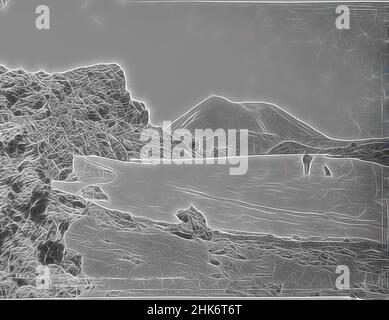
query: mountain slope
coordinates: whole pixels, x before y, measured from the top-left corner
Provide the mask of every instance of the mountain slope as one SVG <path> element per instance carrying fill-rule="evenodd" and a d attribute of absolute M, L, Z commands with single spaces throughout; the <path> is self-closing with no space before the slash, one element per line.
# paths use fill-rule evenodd
<path fill-rule="evenodd" d="M 340 158 L 353 158 L 376 163 L 385 166 L 389 166 L 389 144 L 387 138 L 376 138 L 356 140 L 339 140 L 328 137 L 306 123 L 300 120 L 274 104 L 263 102 L 248 102 L 236 103 L 219 96 L 210 96 L 174 121 L 171 126 L 172 130 L 183 128 L 190 130 L 193 134 L 196 129 L 245 129 L 249 130 L 248 149 L 248 155 L 271 154 L 301 154 L 305 153 L 318 154 L 324 154 L 328 156 Z"/>
<path fill-rule="evenodd" d="M 172 130 L 183 128 L 190 130 L 192 133 L 196 129 L 210 129 L 214 130 L 221 128 L 225 130 L 230 129 L 248 129 L 249 133 L 249 154 L 258 154 L 265 153 L 278 144 L 285 141 L 293 141 L 305 144 L 305 145 L 318 148 L 327 148 L 346 144 L 326 136 L 302 121 L 294 117 L 279 107 L 273 104 L 262 102 L 254 103 L 236 103 L 222 97 L 216 96 L 211 96 L 197 105 L 172 123 Z"/>

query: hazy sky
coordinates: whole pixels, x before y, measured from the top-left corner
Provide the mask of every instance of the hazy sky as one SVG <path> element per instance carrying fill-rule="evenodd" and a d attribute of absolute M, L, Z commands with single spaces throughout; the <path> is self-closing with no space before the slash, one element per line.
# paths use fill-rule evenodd
<path fill-rule="evenodd" d="M 77 66 L 99 62 L 119 62 L 125 69 L 128 81 L 128 87 L 134 99 L 143 100 L 149 106 L 153 123 L 158 124 L 163 120 L 172 120 L 209 95 L 218 94 L 236 101 L 251 100 L 266 100 L 274 102 L 327 134 L 337 138 L 363 138 L 381 135 L 380 113 L 381 103 L 381 73 L 380 56 L 383 52 L 382 41 L 384 32 L 382 25 L 383 10 L 369 7 L 351 6 L 351 30 L 336 30 L 335 25 L 335 5 L 297 5 L 161 3 L 130 3 L 123 1 L 30 0 L 26 1 L 12 1 L 7 11 L 0 13 L 0 63 L 13 68 L 21 67 L 31 70 L 59 71 Z M 39 4 L 48 4 L 51 10 L 51 30 L 39 31 L 35 28 L 35 7 Z"/>

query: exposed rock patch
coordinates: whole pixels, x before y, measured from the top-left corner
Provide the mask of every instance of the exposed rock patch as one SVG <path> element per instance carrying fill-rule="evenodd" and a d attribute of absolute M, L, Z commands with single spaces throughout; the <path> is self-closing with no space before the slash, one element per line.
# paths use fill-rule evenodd
<path fill-rule="evenodd" d="M 212 240 L 212 231 L 208 228 L 207 223 L 205 217 L 198 209 L 191 205 L 189 208 L 177 211 L 176 217 L 182 222 L 174 227 L 177 228 L 173 233 L 175 233 L 185 238 L 191 238 L 189 239 L 198 238 L 205 240 Z"/>
<path fill-rule="evenodd" d="M 94 185 L 91 185 L 84 187 L 80 192 L 83 197 L 87 199 L 94 200 L 100 200 L 109 201 L 109 197 L 108 196 L 99 186 Z"/>
<path fill-rule="evenodd" d="M 62 193 L 51 188 L 51 180 L 75 180 L 71 175 L 74 155 L 96 155 L 114 159 L 125 160 L 138 154 L 141 147 L 138 137 L 140 130 L 149 123 L 148 111 L 143 103 L 132 100 L 127 88 L 123 70 L 117 64 L 100 64 L 92 66 L 79 68 L 61 73 L 27 72 L 21 69 L 13 70 L 0 66 L 0 273 L 0 297 L 14 297 L 77 296 L 91 288 L 92 282 L 81 271 L 81 255 L 66 248 L 63 237 L 70 225 L 83 214 L 87 204 L 82 198 Z M 53 285 L 48 289 L 41 289 L 36 282 L 38 271 L 42 265 L 46 265 L 53 279 Z"/>

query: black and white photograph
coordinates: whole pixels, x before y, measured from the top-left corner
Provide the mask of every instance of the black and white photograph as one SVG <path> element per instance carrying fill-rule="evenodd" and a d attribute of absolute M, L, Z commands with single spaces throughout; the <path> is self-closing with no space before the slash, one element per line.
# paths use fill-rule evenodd
<path fill-rule="evenodd" d="M 149 302 L 143 313 L 148 320 L 164 314 L 183 319 L 186 311 L 206 320 L 208 314 L 237 315 L 244 300 L 325 299 L 362 300 L 389 300 L 389 2 L 282 1 L 32 0 L 0 0 L 0 300 L 140 300 Z M 203 302 L 189 310 L 174 304 L 180 300 Z M 157 303 L 168 298 L 172 307 L 166 308 Z"/>

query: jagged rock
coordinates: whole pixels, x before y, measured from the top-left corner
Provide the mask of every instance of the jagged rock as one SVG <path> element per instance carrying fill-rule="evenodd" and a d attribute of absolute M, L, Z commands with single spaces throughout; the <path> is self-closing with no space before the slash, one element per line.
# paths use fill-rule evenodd
<path fill-rule="evenodd" d="M 109 198 L 107 194 L 98 186 L 94 185 L 89 185 L 80 190 L 81 195 L 85 198 L 87 199 L 96 200 L 102 200 L 109 201 Z"/>
<path fill-rule="evenodd" d="M 208 228 L 206 220 L 203 214 L 196 208 L 194 206 L 190 206 L 189 208 L 177 211 L 176 217 L 182 222 L 181 226 L 193 233 L 193 235 L 204 240 L 211 240 L 212 236 L 212 232 Z"/>
<path fill-rule="evenodd" d="M 196 237 L 192 230 L 190 230 L 180 225 L 171 225 L 167 228 L 169 232 L 178 236 L 185 239 L 192 239 L 196 238 Z"/>
<path fill-rule="evenodd" d="M 61 73 L 27 72 L 21 69 L 13 70 L 0 66 L 0 250 L 1 254 L 0 269 L 6 270 L 4 263 L 12 265 L 12 261 L 18 260 L 23 268 L 18 272 L 25 280 L 2 286 L 0 296 L 13 297 L 20 292 L 20 287 L 27 288 L 35 285 L 34 272 L 26 271 L 35 268 L 37 258 L 43 264 L 57 265 L 60 271 L 56 273 L 60 278 L 62 294 L 72 297 L 85 288 L 90 287 L 90 283 L 82 274 L 82 269 L 76 262 L 82 259 L 77 253 L 70 252 L 63 244 L 63 236 L 72 222 L 86 212 L 87 203 L 84 199 L 59 192 L 51 189 L 51 180 L 75 179 L 72 175 L 73 155 L 94 155 L 126 161 L 129 153 L 133 157 L 137 155 L 142 146 L 138 138 L 140 131 L 149 124 L 148 110 L 143 103 L 134 101 L 127 90 L 124 72 L 118 64 L 98 64 L 91 66 L 78 68 Z M 97 171 L 103 179 L 107 178 L 106 172 Z M 27 290 L 25 294 L 30 296 L 31 292 Z"/>
<path fill-rule="evenodd" d="M 49 240 L 49 241 L 42 243 L 39 244 L 37 250 L 38 248 L 38 258 L 40 262 L 44 265 L 49 264 L 60 264 L 63 259 L 64 251 L 64 244 L 58 241 L 53 241 Z"/>
<path fill-rule="evenodd" d="M 74 69 L 66 72 L 49 74 L 44 72 L 30 73 L 23 70 L 8 70 L 2 66 L 0 74 L 0 124 L 8 124 L 9 130 L 0 130 L 0 152 L 9 155 L 28 153 L 47 155 L 49 176 L 56 179 L 66 177 L 65 170 L 72 166 L 72 154 L 85 155 L 95 155 L 113 159 L 128 160 L 128 153 L 140 150 L 142 145 L 136 138 L 142 128 L 149 124 L 148 108 L 141 102 L 132 100 L 130 94 L 126 88 L 124 71 L 116 64 L 98 64 L 91 66 Z"/>
<path fill-rule="evenodd" d="M 73 171 L 72 173 L 77 179 L 79 181 L 93 184 L 112 182 L 115 177 L 113 172 L 107 168 L 104 167 L 90 161 L 89 162 L 87 158 L 78 156 L 73 158 Z"/>
<path fill-rule="evenodd" d="M 124 73 L 118 64 L 98 64 L 93 66 L 77 68 L 67 72 L 48 74 L 43 72 L 29 73 L 22 70 L 9 70 L 1 73 L 0 84 L 0 94 L 7 98 L 4 107 L 14 114 L 18 110 L 18 116 L 24 116 L 29 115 L 34 121 L 62 115 L 67 115 L 74 120 L 92 121 L 111 120 L 144 125 L 148 124 L 148 117 L 141 113 L 148 110 L 143 103 L 132 100 L 126 86 Z M 12 120 L 12 116 L 3 114 L 1 118 Z"/>
<path fill-rule="evenodd" d="M 97 205 L 93 203 L 89 203 L 82 214 L 93 217 L 94 220 L 98 226 L 108 226 L 111 228 L 116 228 L 120 230 L 128 230 L 145 231 L 146 227 L 140 222 L 136 220 L 133 216 L 128 213 L 116 210 L 110 210 Z"/>

